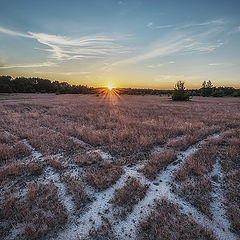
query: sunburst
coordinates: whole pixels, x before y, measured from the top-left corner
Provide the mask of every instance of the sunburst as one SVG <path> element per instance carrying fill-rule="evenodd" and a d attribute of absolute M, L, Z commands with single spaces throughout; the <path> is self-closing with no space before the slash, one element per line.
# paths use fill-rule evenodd
<path fill-rule="evenodd" d="M 112 84 L 108 84 L 107 88 L 109 88 L 107 89 L 111 91 L 114 87 Z"/>

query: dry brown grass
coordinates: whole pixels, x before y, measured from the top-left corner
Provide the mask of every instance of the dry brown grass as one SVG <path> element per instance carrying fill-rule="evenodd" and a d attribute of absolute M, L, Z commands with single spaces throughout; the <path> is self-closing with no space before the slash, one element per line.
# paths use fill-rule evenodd
<path fill-rule="evenodd" d="M 240 169 L 237 170 L 227 175 L 226 176 L 224 180 L 225 184 L 225 201 L 227 206 L 228 214 L 231 220 L 231 226 L 234 232 L 236 232 L 240 237 L 240 220 L 239 222 L 240 216 L 240 209 L 239 205 L 240 199 Z"/>
<path fill-rule="evenodd" d="M 114 184 L 120 177 L 123 171 L 121 167 L 117 165 L 114 165 L 108 162 L 104 162 L 101 165 L 94 167 L 91 168 L 86 171 L 86 177 L 88 182 L 93 186 L 100 190 L 103 190 Z"/>
<path fill-rule="evenodd" d="M 86 182 L 100 190 L 108 188 L 119 179 L 123 171 L 121 166 L 132 165 L 147 159 L 143 172 L 148 178 L 152 179 L 176 158 L 173 149 L 182 150 L 216 132 L 225 132 L 226 138 L 224 143 L 212 143 L 189 158 L 176 175 L 176 179 L 179 184 L 179 193 L 202 211 L 208 214 L 209 188 L 209 180 L 206 176 L 210 173 L 216 152 L 215 146 L 225 146 L 229 138 L 233 140 L 232 144 L 226 147 L 223 160 L 223 167 L 229 178 L 225 177 L 230 185 L 226 185 L 226 193 L 230 196 L 226 203 L 229 215 L 233 223 L 232 227 L 236 230 L 238 225 L 239 212 L 233 208 L 239 208 L 238 193 L 238 179 L 230 175 L 239 170 L 239 141 L 239 125 L 240 99 L 227 97 L 223 99 L 194 97 L 190 102 L 173 102 L 166 97 L 152 96 L 121 96 L 117 98 L 108 98 L 84 95 L 19 94 L 6 96 L 0 104 L 0 185 L 7 188 L 16 182 L 20 188 L 28 181 L 38 181 L 36 175 L 41 174 L 47 164 L 58 170 L 60 175 L 72 169 L 72 165 L 76 168 L 81 167 L 81 171 L 86 172 Z M 56 191 L 49 189 L 53 197 L 45 193 L 41 193 L 39 197 L 33 190 L 29 191 L 28 197 L 25 199 L 9 194 L 7 198 L 0 198 L 1 215 L 4 211 L 2 199 L 9 200 L 8 209 L 10 218 L 1 217 L 8 226 L 7 230 L 0 221 L 0 235 L 7 236 L 9 230 L 20 222 L 24 225 L 23 238 L 45 238 L 47 232 L 58 228 L 60 218 L 64 224 L 64 211 L 58 203 Z M 183 216 L 178 213 L 174 215 L 166 204 L 166 210 L 163 209 L 163 215 L 171 220 L 163 220 L 161 229 L 156 228 L 162 223 L 155 223 L 147 225 L 151 231 L 148 238 L 144 232 L 149 230 L 142 230 L 143 235 L 137 239 L 154 239 L 151 235 L 157 236 L 155 239 L 161 239 L 163 228 L 166 238 L 178 239 L 180 231 L 184 237 L 195 238 L 190 232 L 202 233 L 202 240 L 208 236 L 204 230 L 184 219 L 182 224 L 171 216 L 178 216 L 181 221 Z M 27 146 L 21 145 L 24 139 L 45 156 L 60 154 L 64 160 L 54 159 L 48 162 L 21 165 L 21 163 L 31 160 Z M 94 149 L 94 145 L 112 154 L 114 163 L 106 163 L 98 155 L 84 154 L 87 150 Z M 71 186 L 67 187 L 70 194 L 77 199 L 84 199 L 84 194 L 80 185 L 78 179 L 70 179 Z M 166 144 L 171 148 L 163 154 L 151 154 L 153 147 Z M 105 230 L 95 229 L 102 234 L 93 234 L 93 238 L 105 235 Z M 19 212 L 14 216 L 16 209 L 30 217 L 22 217 Z M 49 202 L 51 209 L 41 205 L 41 200 L 45 205 Z M 70 137 L 74 137 L 88 143 L 84 144 Z M 37 197 L 36 203 L 30 199 L 32 195 Z M 127 196 L 127 191 L 122 190 L 122 195 Z M 7 190 L 1 189 L 1 194 L 5 194 Z M 67 162 L 71 163 L 76 162 L 78 166 Z M 40 188 L 36 187 L 39 191 L 43 192 Z M 53 206 L 53 200 L 57 206 Z"/>
<path fill-rule="evenodd" d="M 28 146 L 24 143 L 23 142 L 19 142 L 15 144 L 13 148 L 13 154 L 15 158 L 20 159 L 28 156 L 31 155 L 31 151 Z"/>
<path fill-rule="evenodd" d="M 170 203 L 163 199 L 157 202 L 154 208 L 151 212 L 139 225 L 137 231 L 137 239 L 142 240 L 170 240 L 175 239 L 175 240 L 179 239 L 183 240 L 196 239 L 202 240 L 204 239 L 209 240 L 215 239 L 212 232 L 209 231 L 200 226 L 196 223 L 190 218 L 183 214 L 181 214 L 176 205 Z"/>
<path fill-rule="evenodd" d="M 223 159 L 224 157 L 223 166 L 225 171 L 228 172 L 231 170 L 239 169 L 240 167 L 240 160 L 239 162 L 240 156 L 240 138 L 238 137 L 233 137 L 230 141 L 230 142 L 225 149 L 223 153 Z"/>
<path fill-rule="evenodd" d="M 64 135 L 56 133 L 47 129 L 43 128 L 36 128 L 26 131 L 25 130 L 26 137 L 29 141 L 32 146 L 41 152 L 46 155 L 56 154 L 60 153 L 71 154 L 82 149 L 82 145 L 78 144 L 68 137 Z"/>
<path fill-rule="evenodd" d="M 210 172 L 212 169 L 213 164 L 215 163 L 218 151 L 218 145 L 215 144 L 215 142 L 208 142 L 205 144 L 198 150 L 192 155 L 186 159 L 184 163 L 177 172 L 175 177 L 177 181 L 183 181 L 192 176 L 201 176 Z"/>
<path fill-rule="evenodd" d="M 11 162 L 11 163 L 2 168 L 2 170 L 4 173 L 5 177 L 12 176 L 21 176 L 23 173 L 25 169 L 25 164 L 20 162 Z"/>
<path fill-rule="evenodd" d="M 62 158 L 57 157 L 53 157 L 49 156 L 47 157 L 46 158 L 46 163 L 50 165 L 52 167 L 57 170 L 61 170 L 64 169 L 64 166 L 62 162 Z"/>
<path fill-rule="evenodd" d="M 213 165 L 216 161 L 217 156 L 218 152 L 219 144 L 223 142 L 222 138 L 218 139 L 210 140 L 199 148 L 199 149 L 186 159 L 179 169 L 175 174 L 175 178 L 179 184 L 176 190 L 178 194 L 202 212 L 211 218 L 210 204 L 211 200 L 210 192 L 211 190 L 211 180 L 208 174 L 212 171 Z"/>
<path fill-rule="evenodd" d="M 30 175 L 41 175 L 43 172 L 43 165 L 39 162 L 31 162 L 27 164 L 27 169 Z"/>
<path fill-rule="evenodd" d="M 8 164 L 7 164 L 0 168 L 0 182 L 10 177 L 15 177 L 19 176 L 32 175 L 36 176 L 42 174 L 43 170 L 43 166 L 42 163 L 38 162 L 23 163 L 18 161 L 13 161 Z"/>
<path fill-rule="evenodd" d="M 11 151 L 11 148 L 6 144 L 0 144 L 0 161 L 6 160 L 11 158 L 11 153 L 12 155 Z"/>
<path fill-rule="evenodd" d="M 215 126 L 209 127 L 208 126 L 203 128 L 202 128 L 191 133 L 189 133 L 182 137 L 181 139 L 175 140 L 170 141 L 168 145 L 170 147 L 172 147 L 179 150 L 185 150 L 189 147 L 203 139 L 210 135 L 215 133 L 219 131 L 221 129 L 217 126 Z"/>
<path fill-rule="evenodd" d="M 62 177 L 62 178 L 66 186 L 67 192 L 72 195 L 73 199 L 74 202 L 77 208 L 78 209 L 79 209 L 85 206 L 88 201 L 90 200 L 86 193 L 85 192 L 82 182 L 75 177 L 73 177 L 69 175 L 66 175 Z"/>
<path fill-rule="evenodd" d="M 12 144 L 16 142 L 17 140 L 18 139 L 14 136 L 10 134 L 2 132 L 0 132 L 0 143 L 3 144 Z"/>
<path fill-rule="evenodd" d="M 227 207 L 227 209 L 228 215 L 231 221 L 231 227 L 235 233 L 236 232 L 240 237 L 240 221 L 239 223 L 240 215 L 240 209 L 239 205 L 240 199 L 240 165 L 239 161 L 240 157 L 240 137 L 239 132 L 233 132 L 229 137 L 231 138 L 229 142 L 223 152 L 223 166 L 225 173 L 224 181 L 225 197 L 225 203 Z"/>
<path fill-rule="evenodd" d="M 212 215 L 210 209 L 211 195 L 210 197 L 211 185 L 211 180 L 209 176 L 202 176 L 204 177 L 193 178 L 195 177 L 190 177 L 187 181 L 180 185 L 177 191 L 179 195 L 190 203 L 203 213 L 207 215 L 210 219 Z"/>
<path fill-rule="evenodd" d="M 24 238 L 31 239 L 43 239 L 46 235 L 48 233 L 54 229 L 56 229 L 65 224 L 67 220 L 67 216 L 66 211 L 63 206 L 59 201 L 57 195 L 57 191 L 56 187 L 52 184 L 33 184 L 29 186 L 25 200 L 9 192 L 5 194 L 4 198 L 1 203 L 0 212 L 1 219 L 6 223 L 8 227 L 4 228 L 1 232 L 2 236 L 7 235 L 11 228 L 14 224 L 19 223 L 23 223 L 24 227 L 23 231 L 18 234 L 17 238 L 20 239 Z"/>
<path fill-rule="evenodd" d="M 0 144 L 0 161 L 4 161 L 5 159 L 5 161 L 12 158 L 19 159 L 21 159 L 30 155 L 31 155 L 31 151 L 27 145 L 25 143 L 21 142 L 17 142 L 10 145 L 5 144 Z M 1 162 L 0 163 L 1 165 Z"/>
<path fill-rule="evenodd" d="M 108 151 L 113 154 L 119 154 L 126 156 L 141 151 L 148 151 L 152 146 L 166 142 L 168 139 L 184 135 L 183 140 L 175 144 L 176 147 L 183 149 L 210 134 L 230 128 L 236 128 L 240 126 L 238 113 L 239 111 L 239 99 L 227 98 L 221 99 L 221 104 L 218 104 L 218 100 L 211 98 L 205 99 L 196 97 L 191 102 L 185 103 L 179 103 L 170 101 L 167 97 L 145 96 L 121 96 L 120 100 L 111 101 L 106 98 L 97 99 L 93 96 L 72 96 L 62 95 L 58 97 L 58 104 L 54 100 L 54 96 L 44 96 L 28 95 L 30 99 L 28 106 L 32 110 L 26 111 L 26 106 L 16 103 L 6 102 L 2 108 L 3 113 L 0 120 L 2 127 L 22 138 L 28 138 L 32 145 L 45 153 L 45 152 L 54 154 L 61 151 L 67 153 L 71 153 L 76 146 L 64 136 L 70 135 L 78 138 L 94 146 L 105 146 Z M 34 96 L 38 98 L 38 101 L 33 103 Z M 62 134 L 58 134 L 50 131 L 52 129 Z"/>
<path fill-rule="evenodd" d="M 92 153 L 79 154 L 75 157 L 74 162 L 80 166 L 85 166 L 94 164 L 99 163 L 103 160 L 101 156 L 98 152 L 90 152 Z"/>
<path fill-rule="evenodd" d="M 155 153 L 151 154 L 149 160 L 146 162 L 141 170 L 148 178 L 153 179 L 156 177 L 156 176 L 163 168 L 176 159 L 176 154 L 174 150 L 172 149 L 167 149 L 162 152 L 158 153 Z"/>
<path fill-rule="evenodd" d="M 114 205 L 114 207 L 121 207 L 118 212 L 118 213 L 121 217 L 125 217 L 126 216 L 127 212 L 131 212 L 134 205 L 144 198 L 145 195 L 149 185 L 145 185 L 141 184 L 139 180 L 135 178 L 130 177 L 126 182 L 121 188 L 115 190 L 113 201 Z"/>

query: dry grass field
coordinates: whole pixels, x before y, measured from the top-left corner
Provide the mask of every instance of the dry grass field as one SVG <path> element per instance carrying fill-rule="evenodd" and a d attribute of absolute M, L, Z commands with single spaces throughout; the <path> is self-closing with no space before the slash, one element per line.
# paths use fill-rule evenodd
<path fill-rule="evenodd" d="M 29 94 L 16 94 L 14 95 L 0 95 L 0 239 L 80 239 L 119 240 L 142 239 L 146 240 L 187 239 L 240 239 L 240 98 L 212 98 L 194 97 L 190 102 L 174 102 L 166 96 L 120 96 Z"/>

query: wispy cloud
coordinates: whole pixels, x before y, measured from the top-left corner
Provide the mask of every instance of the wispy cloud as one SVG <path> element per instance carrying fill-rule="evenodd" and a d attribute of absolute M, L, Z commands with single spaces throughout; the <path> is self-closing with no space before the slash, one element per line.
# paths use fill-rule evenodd
<path fill-rule="evenodd" d="M 153 26 L 153 22 L 149 22 L 146 26 L 149 28 L 152 28 Z"/>
<path fill-rule="evenodd" d="M 19 64 L 19 65 L 17 64 L 0 66 L 0 69 L 4 69 L 19 68 L 33 68 L 44 67 L 48 67 L 56 65 L 56 63 L 50 62 L 47 61 L 47 62 L 38 63 L 34 64 Z"/>
<path fill-rule="evenodd" d="M 40 67 L 44 66 L 53 61 L 57 62 L 70 60 L 77 59 L 81 60 L 89 58 L 102 58 L 107 56 L 111 56 L 118 53 L 122 54 L 128 52 L 118 42 L 124 39 L 110 37 L 103 35 L 96 35 L 86 36 L 79 38 L 72 38 L 64 36 L 54 35 L 44 33 L 40 33 L 28 32 L 27 34 L 14 31 L 1 27 L 0 28 L 0 32 L 6 34 L 20 37 L 31 38 L 36 40 L 46 48 L 36 48 L 36 49 L 50 53 L 48 57 L 49 61 L 43 64 L 39 64 L 19 65 L 2 67 L 2 68 L 23 67 Z"/>
<path fill-rule="evenodd" d="M 213 19 L 215 20 L 204 21 L 206 22 L 194 23 L 178 25 L 174 25 L 170 24 L 166 25 L 157 25 L 153 22 L 149 22 L 146 26 L 151 29 L 159 29 L 170 28 L 174 28 L 175 30 L 180 29 L 184 29 L 197 27 L 214 26 L 222 26 L 226 24 L 228 22 L 224 19 Z"/>
<path fill-rule="evenodd" d="M 3 27 L 0 27 L 0 33 L 2 33 L 14 36 L 29 38 L 33 38 L 31 35 L 18 32 L 14 31 L 11 30 Z"/>
<path fill-rule="evenodd" d="M 52 74 L 57 75 L 55 74 L 60 75 L 64 75 L 68 76 L 73 75 L 88 75 L 91 73 L 89 72 L 62 72 L 56 71 L 58 72 L 48 71 L 35 71 L 35 73 L 40 74 Z"/>
<path fill-rule="evenodd" d="M 214 66 L 212 67 L 217 66 L 229 66 L 234 65 L 230 62 L 226 63 L 227 62 L 223 63 L 209 63 L 208 66 Z"/>
<path fill-rule="evenodd" d="M 199 23 L 194 23 L 186 24 L 181 26 L 177 26 L 177 28 L 190 28 L 194 27 L 209 26 L 221 26 L 226 24 L 228 22 L 224 19 L 215 19 L 213 20 L 207 21 Z"/>
<path fill-rule="evenodd" d="M 64 36 L 48 35 L 50 34 L 28 32 L 29 34 L 35 38 L 38 42 L 48 47 L 47 49 L 40 49 L 51 53 L 50 57 L 57 60 L 67 60 L 78 59 L 93 58 L 97 58 L 110 55 L 115 53 L 118 51 L 122 50 L 120 45 L 117 44 L 114 38 L 111 38 L 103 36 L 90 36 L 79 38 L 69 38 Z"/>
<path fill-rule="evenodd" d="M 217 66 L 222 64 L 216 63 L 209 63 L 208 66 Z"/>
<path fill-rule="evenodd" d="M 152 22 L 149 22 L 146 26 L 151 29 L 160 29 L 169 28 L 173 26 L 174 25 L 156 25 Z"/>
<path fill-rule="evenodd" d="M 173 26 L 174 25 L 160 25 L 155 27 L 156 29 L 160 29 L 169 28 Z"/>
<path fill-rule="evenodd" d="M 187 53 L 194 52 L 210 52 L 222 46 L 224 42 L 218 39 L 216 41 L 218 34 L 223 32 L 223 28 L 217 26 L 225 22 L 222 20 L 212 20 L 214 21 L 205 22 L 197 24 L 194 24 L 195 28 L 189 28 L 185 26 L 176 30 L 172 31 L 160 39 L 156 42 L 146 46 L 145 50 L 141 53 L 123 60 L 118 61 L 112 64 L 112 66 L 135 63 L 159 57 L 162 57 L 174 54 L 175 53 L 183 52 Z M 193 24 L 190 25 L 193 26 Z"/>
<path fill-rule="evenodd" d="M 238 27 L 234 27 L 236 28 L 234 29 L 227 34 L 230 35 L 240 33 L 240 26 L 236 26 Z"/>
<path fill-rule="evenodd" d="M 148 68 L 158 68 L 163 66 L 165 64 L 160 63 L 158 64 L 153 64 L 145 66 Z"/>

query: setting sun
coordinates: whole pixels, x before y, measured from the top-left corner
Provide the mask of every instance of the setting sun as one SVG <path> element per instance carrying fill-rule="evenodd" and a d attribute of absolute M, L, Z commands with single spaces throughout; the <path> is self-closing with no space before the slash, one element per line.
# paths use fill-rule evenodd
<path fill-rule="evenodd" d="M 108 84 L 107 88 L 110 90 L 111 90 L 115 87 L 111 84 Z"/>

